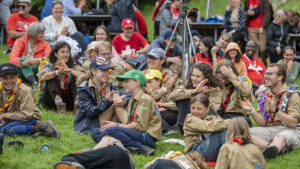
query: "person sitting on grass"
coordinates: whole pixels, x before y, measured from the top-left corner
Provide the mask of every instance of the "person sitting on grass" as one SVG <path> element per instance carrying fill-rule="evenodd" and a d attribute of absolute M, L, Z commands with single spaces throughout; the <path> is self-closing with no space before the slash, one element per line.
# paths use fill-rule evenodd
<path fill-rule="evenodd" d="M 124 81 L 123 85 L 126 92 L 132 95 L 132 97 L 128 105 L 127 109 L 123 109 L 122 112 L 126 114 L 128 113 L 126 123 L 118 123 L 110 121 L 104 121 L 105 125 L 100 128 L 96 128 L 92 131 L 91 135 L 95 142 L 99 142 L 101 138 L 107 135 L 115 138 L 121 141 L 124 146 L 129 148 L 135 153 L 141 153 L 145 155 L 152 155 L 154 151 L 155 142 L 161 140 L 161 119 L 159 110 L 155 102 L 152 97 L 144 93 L 142 87 L 146 84 L 146 79 L 144 75 L 141 71 L 137 70 L 132 70 L 127 72 L 123 75 L 117 77 L 117 80 Z"/>
<path fill-rule="evenodd" d="M 118 106 L 119 102 L 116 102 L 116 100 L 113 100 L 113 95 L 118 94 L 122 96 L 122 100 L 121 101 L 125 99 L 124 96 L 126 96 L 126 101 L 128 103 L 131 97 L 111 83 L 107 81 L 108 75 L 112 67 L 108 65 L 108 61 L 104 58 L 100 57 L 97 57 L 91 61 L 90 68 L 90 73 L 84 76 L 80 77 L 77 81 L 78 89 L 77 87 L 78 97 L 78 101 L 79 109 L 76 113 L 74 121 L 74 130 L 78 132 L 83 134 L 87 134 L 91 132 L 95 128 L 99 128 L 104 125 L 106 121 L 113 121 L 122 123 L 126 123 L 127 118 L 127 114 L 116 110 L 124 108 L 122 106 Z"/>
<path fill-rule="evenodd" d="M 42 116 L 41 111 L 36 107 L 35 98 L 32 89 L 24 84 L 22 82 L 18 77 L 17 72 L 17 67 L 11 63 L 5 63 L 0 65 L 0 77 L 1 81 L 0 86 L 0 98 L 1 104 L 0 115 L 0 119 L 1 123 L 4 122 L 4 124 L 1 128 L 1 133 L 8 136 L 17 135 L 31 135 L 34 137 L 40 136 L 51 137 L 58 139 L 60 138 L 60 134 L 57 128 L 55 128 L 53 122 L 50 121 L 46 122 L 41 122 Z"/>
<path fill-rule="evenodd" d="M 77 94 L 76 89 L 76 79 L 85 73 L 84 69 L 77 65 L 75 66 L 71 57 L 70 52 L 70 46 L 65 42 L 57 42 L 54 46 L 49 57 L 49 63 L 46 59 L 44 64 L 42 64 L 38 74 L 39 81 L 44 83 L 46 85 L 40 85 L 40 91 L 42 90 L 40 101 L 42 105 L 49 109 L 57 110 L 59 114 L 63 114 L 67 111 L 73 111 L 74 107 L 74 102 Z"/>
<path fill-rule="evenodd" d="M 244 101 L 240 101 L 240 106 L 250 114 L 251 114 L 256 123 L 262 127 L 255 127 L 250 129 L 252 141 L 257 145 L 264 148 L 263 153 L 264 157 L 270 159 L 275 157 L 279 154 L 283 155 L 289 152 L 293 149 L 300 148 L 300 130 L 296 128 L 299 127 L 300 113 L 300 102 L 299 91 L 293 89 L 288 87 L 285 83 L 286 79 L 286 71 L 283 66 L 276 64 L 270 64 L 266 71 L 264 75 L 264 86 L 259 88 L 257 92 L 258 96 L 259 110 L 255 111 L 250 102 L 245 99 Z"/>
<path fill-rule="evenodd" d="M 250 134 L 249 127 L 245 119 L 241 118 L 242 117 L 238 117 L 230 120 L 226 136 L 226 142 L 221 148 L 218 157 L 216 165 L 216 169 L 236 169 L 249 168 L 262 169 L 266 169 L 265 159 L 264 158 L 259 147 L 252 143 L 251 135 Z"/>
<path fill-rule="evenodd" d="M 45 41 L 43 40 L 45 32 L 45 27 L 40 23 L 35 22 L 30 25 L 27 31 L 27 35 L 21 37 L 21 38 L 17 39 L 15 43 L 10 56 L 9 57 L 9 61 L 17 66 L 18 73 L 19 77 L 20 78 L 25 82 L 29 82 L 36 91 L 38 88 L 38 83 L 36 78 L 36 74 L 38 71 L 38 67 L 43 57 L 48 57 L 51 51 L 50 45 Z"/>
<path fill-rule="evenodd" d="M 228 124 L 229 120 L 224 120 L 220 117 L 215 115 L 208 115 L 209 110 L 210 110 L 208 97 L 204 94 L 200 94 L 192 98 L 191 103 L 191 114 L 188 114 L 184 123 L 184 134 L 185 148 L 185 152 L 196 151 L 205 157 L 205 160 L 212 162 L 216 161 L 218 156 L 219 150 L 224 143 L 225 143 L 225 139 L 226 131 Z"/>

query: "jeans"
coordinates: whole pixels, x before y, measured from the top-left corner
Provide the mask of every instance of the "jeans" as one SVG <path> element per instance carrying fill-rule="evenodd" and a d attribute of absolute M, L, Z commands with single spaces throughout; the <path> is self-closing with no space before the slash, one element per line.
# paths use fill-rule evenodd
<path fill-rule="evenodd" d="M 34 129 L 33 130 L 33 126 L 37 124 L 37 121 L 34 119 L 33 119 L 29 121 L 14 121 L 7 124 L 3 126 L 2 125 L 1 132 L 5 135 L 11 136 L 14 135 L 25 135 L 33 133 Z"/>
<path fill-rule="evenodd" d="M 192 150 L 192 151 L 196 151 L 203 155 L 205 157 L 206 161 L 211 161 L 213 162 L 217 160 L 218 154 L 222 145 L 225 144 L 226 140 L 226 136 L 227 130 L 222 131 L 213 133 L 211 133 L 211 134 L 208 138 L 199 143 L 199 142 L 194 143 Z"/>
<path fill-rule="evenodd" d="M 153 148 L 156 141 L 156 139 L 155 139 L 147 133 L 143 132 L 141 132 L 131 129 L 119 127 L 111 127 L 107 128 L 101 132 L 99 128 L 96 128 L 92 130 L 91 135 L 94 141 L 98 143 L 103 137 L 107 135 L 115 138 L 116 139 L 120 140 L 123 145 L 126 146 L 140 147 L 143 145 L 145 145 Z"/>

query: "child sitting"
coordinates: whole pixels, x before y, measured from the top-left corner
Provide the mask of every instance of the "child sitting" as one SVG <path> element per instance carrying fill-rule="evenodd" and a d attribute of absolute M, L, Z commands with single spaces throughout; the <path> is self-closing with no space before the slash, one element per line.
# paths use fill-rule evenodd
<path fill-rule="evenodd" d="M 264 158 L 262 153 L 260 149 L 256 145 L 252 143 L 248 125 L 245 119 L 241 117 L 236 117 L 231 120 L 228 126 L 228 130 L 226 136 L 226 143 L 221 148 L 217 161 L 216 169 L 237 169 L 246 168 L 265 169 L 266 167 Z"/>

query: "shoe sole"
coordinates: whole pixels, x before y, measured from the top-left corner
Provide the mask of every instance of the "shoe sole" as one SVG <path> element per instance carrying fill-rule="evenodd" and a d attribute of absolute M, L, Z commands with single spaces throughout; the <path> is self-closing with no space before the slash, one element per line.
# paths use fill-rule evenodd
<path fill-rule="evenodd" d="M 268 159 L 270 159 L 275 158 L 278 152 L 278 148 L 274 146 L 273 146 L 266 148 L 263 152 L 263 156 Z"/>
<path fill-rule="evenodd" d="M 72 164 L 67 163 L 62 161 L 63 162 L 60 162 L 54 165 L 54 169 L 84 169 L 84 168 L 76 166 Z"/>
<path fill-rule="evenodd" d="M 59 130 L 55 127 L 53 121 L 49 120 L 50 121 L 47 121 L 53 128 L 55 132 L 56 134 L 57 132 L 57 136 L 54 138 L 59 139 L 60 139 L 60 134 Z"/>

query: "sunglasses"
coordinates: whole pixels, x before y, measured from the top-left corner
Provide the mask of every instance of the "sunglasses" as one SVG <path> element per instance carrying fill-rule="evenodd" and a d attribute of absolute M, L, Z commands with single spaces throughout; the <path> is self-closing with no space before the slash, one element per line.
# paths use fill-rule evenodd
<path fill-rule="evenodd" d="M 28 6 L 23 5 L 18 5 L 18 9 L 24 9 Z"/>

